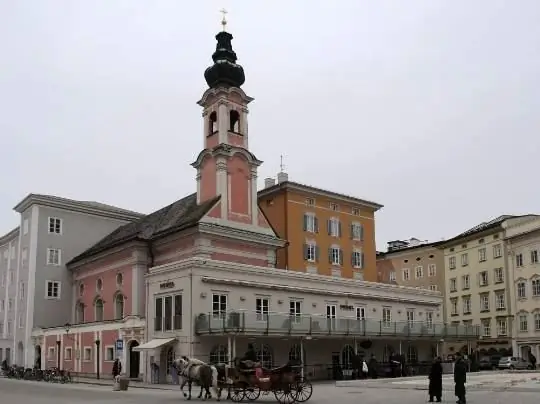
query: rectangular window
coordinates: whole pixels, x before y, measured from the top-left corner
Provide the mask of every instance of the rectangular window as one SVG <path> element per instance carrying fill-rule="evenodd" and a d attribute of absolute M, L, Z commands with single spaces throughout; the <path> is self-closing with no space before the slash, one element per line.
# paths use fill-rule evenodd
<path fill-rule="evenodd" d="M 28 254 L 28 250 L 27 248 L 23 248 L 21 255 L 21 258 L 23 266 L 25 266 L 27 262 Z"/>
<path fill-rule="evenodd" d="M 175 330 L 181 330 L 183 327 L 183 296 L 182 294 L 178 294 L 174 296 L 174 307 L 173 328 Z"/>
<path fill-rule="evenodd" d="M 538 263 L 538 252 L 537 250 L 533 250 L 530 252 L 531 260 L 531 264 L 535 264 Z"/>
<path fill-rule="evenodd" d="M 114 347 L 106 347 L 105 358 L 106 361 L 114 361 Z"/>
<path fill-rule="evenodd" d="M 494 272 L 495 283 L 503 283 L 504 281 L 504 275 L 503 268 L 496 268 L 495 267 Z"/>
<path fill-rule="evenodd" d="M 485 248 L 481 248 L 478 250 L 479 262 L 483 262 L 486 261 L 486 248 L 484 247 Z"/>
<path fill-rule="evenodd" d="M 15 272 L 14 270 L 10 270 L 9 273 L 9 285 L 13 285 L 15 281 Z"/>
<path fill-rule="evenodd" d="M 305 202 L 307 207 L 308 206 L 311 207 L 315 205 L 315 201 L 314 198 L 306 198 Z"/>
<path fill-rule="evenodd" d="M 58 218 L 53 217 L 49 217 L 49 227 L 48 232 L 51 234 L 62 234 L 62 220 Z"/>
<path fill-rule="evenodd" d="M 256 313 L 257 321 L 266 321 L 268 320 L 269 310 L 269 299 L 267 298 L 257 298 L 256 301 Z"/>
<path fill-rule="evenodd" d="M 457 299 L 453 298 L 455 299 L 451 299 L 451 314 L 453 315 L 457 315 L 458 313 L 458 303 Z"/>
<path fill-rule="evenodd" d="M 333 211 L 337 211 L 335 212 L 339 211 L 339 205 L 335 203 L 330 203 L 330 209 Z"/>
<path fill-rule="evenodd" d="M 408 325 L 411 326 L 414 324 L 415 320 L 415 311 L 411 309 L 409 309 L 406 311 L 407 321 Z"/>
<path fill-rule="evenodd" d="M 304 260 L 311 262 L 318 262 L 318 248 L 315 243 L 307 243 L 305 244 L 304 245 Z"/>
<path fill-rule="evenodd" d="M 527 332 L 528 330 L 528 316 L 525 314 L 521 314 L 519 317 L 519 331 L 522 332 Z"/>
<path fill-rule="evenodd" d="M 535 330 L 538 331 L 540 330 L 540 314 L 538 313 L 534 315 L 535 326 Z M 1 326 L 0 329 L 1 331 Z"/>
<path fill-rule="evenodd" d="M 483 312 L 487 312 L 490 310 L 489 303 L 489 294 L 488 293 L 480 295 L 480 311 Z"/>
<path fill-rule="evenodd" d="M 507 323 L 506 319 L 498 319 L 497 322 L 497 335 L 500 336 L 506 336 L 507 334 Z"/>
<path fill-rule="evenodd" d="M 352 223 L 350 229 L 350 235 L 351 239 L 356 240 L 362 241 L 363 239 L 364 232 L 363 225 L 359 223 Z"/>
<path fill-rule="evenodd" d="M 403 270 L 402 268 L 402 277 L 404 281 L 408 281 L 410 278 L 410 270 L 408 268 L 404 268 Z"/>
<path fill-rule="evenodd" d="M 305 213 L 303 217 L 303 227 L 304 231 L 312 233 L 318 233 L 319 231 L 318 219 L 317 218 L 314 214 L 309 213 Z"/>
<path fill-rule="evenodd" d="M 535 298 L 536 297 L 540 296 L 540 279 L 535 279 L 531 281 L 532 289 L 532 294 Z"/>
<path fill-rule="evenodd" d="M 495 299 L 496 297 L 496 309 L 499 310 L 504 310 L 505 308 L 505 296 L 504 292 L 496 292 Z"/>
<path fill-rule="evenodd" d="M 482 320 L 482 333 L 483 337 L 491 337 L 491 325 L 490 320 Z"/>
<path fill-rule="evenodd" d="M 489 281 L 488 272 L 489 271 L 482 271 L 479 275 L 480 279 L 479 280 L 480 286 L 487 286 Z"/>
<path fill-rule="evenodd" d="M 451 270 L 456 268 L 456 258 L 454 255 L 453 257 L 449 257 L 449 269 L 451 269 Z"/>
<path fill-rule="evenodd" d="M 389 276 L 389 281 L 394 282 L 396 281 L 396 272 L 394 271 L 390 271 Z"/>
<path fill-rule="evenodd" d="M 55 265 L 57 266 L 61 264 L 61 253 L 60 249 L 53 249 L 49 248 L 48 250 L 47 248 L 47 265 Z"/>
<path fill-rule="evenodd" d="M 363 268 L 364 264 L 364 255 L 362 251 L 354 250 L 356 251 L 353 251 L 351 259 L 352 263 L 352 266 L 355 268 Z"/>
<path fill-rule="evenodd" d="M 289 304 L 289 314 L 292 320 L 296 322 L 300 322 L 301 321 L 302 311 L 302 302 L 298 300 L 291 300 Z"/>
<path fill-rule="evenodd" d="M 423 266 L 417 266 L 415 269 L 415 277 L 416 279 L 420 279 L 423 278 Z"/>
<path fill-rule="evenodd" d="M 155 299 L 155 325 L 154 330 L 157 331 L 162 331 L 163 329 L 163 297 L 159 297 Z"/>
<path fill-rule="evenodd" d="M 61 285 L 59 281 L 47 281 L 46 284 L 46 298 L 53 299 L 59 299 L 60 297 L 60 291 Z"/>
<path fill-rule="evenodd" d="M 498 244 L 493 246 L 493 258 L 500 258 L 502 255 L 502 249 L 500 244 Z"/>
<path fill-rule="evenodd" d="M 436 291 L 438 290 L 438 286 L 434 284 L 433 284 L 429 286 L 429 289 L 432 291 Z"/>
<path fill-rule="evenodd" d="M 4 271 L 0 271 L 0 278 L 1 286 L 4 287 L 5 287 L 6 277 L 5 278 L 5 273 Z"/>
<path fill-rule="evenodd" d="M 171 331 L 172 329 L 172 324 L 173 304 L 173 300 L 172 296 L 165 296 L 164 299 L 164 331 Z"/>
<path fill-rule="evenodd" d="M 383 307 L 382 314 L 382 323 L 383 327 L 387 327 L 385 328 L 391 327 L 391 323 L 392 319 L 391 314 L 391 308 L 385 307 Z"/>
<path fill-rule="evenodd" d="M 72 359 L 72 348 L 70 347 L 66 347 L 64 353 L 64 359 L 67 361 L 71 361 Z"/>
<path fill-rule="evenodd" d="M 428 329 L 434 328 L 433 327 L 433 323 L 434 313 L 430 311 L 426 311 L 426 325 Z"/>
<path fill-rule="evenodd" d="M 91 361 L 92 359 L 92 348 L 90 347 L 84 347 L 84 351 L 83 360 L 86 361 Z"/>
<path fill-rule="evenodd" d="M 466 290 L 469 289 L 470 289 L 470 275 L 467 274 L 462 276 L 462 289 Z"/>
<path fill-rule="evenodd" d="M 523 265 L 523 256 L 520 252 L 518 255 L 517 253 L 515 257 L 516 261 L 516 266 L 518 267 L 522 267 Z"/>
<path fill-rule="evenodd" d="M 457 290 L 457 280 L 456 278 L 452 278 L 451 280 L 450 278 L 450 292 L 456 292 Z"/>
<path fill-rule="evenodd" d="M 471 312 L 471 301 L 470 297 L 464 297 L 462 298 L 463 302 L 463 314 L 470 314 Z"/>
<path fill-rule="evenodd" d="M 342 250 L 338 247 L 331 247 L 329 250 L 329 263 L 333 265 L 338 265 L 338 266 L 343 264 L 343 257 Z"/>
<path fill-rule="evenodd" d="M 326 313 L 328 328 L 330 330 L 332 330 L 336 328 L 337 308 L 337 306 L 332 304 L 327 304 L 326 307 Z"/>
<path fill-rule="evenodd" d="M 327 221 L 327 225 L 328 235 L 335 237 L 341 237 L 342 234 L 341 229 L 341 222 L 336 218 L 332 218 Z"/>
<path fill-rule="evenodd" d="M 55 358 L 55 348 L 53 347 L 48 347 L 48 359 L 50 360 L 54 360 Z"/>
<path fill-rule="evenodd" d="M 360 209 L 358 208 L 352 208 L 352 215 L 356 216 L 360 216 Z"/>
<path fill-rule="evenodd" d="M 216 318 L 225 318 L 227 311 L 227 295 L 223 294 L 213 294 L 212 299 L 212 309 L 213 317 Z"/>
<path fill-rule="evenodd" d="M 428 275 L 429 277 L 433 277 L 436 276 L 436 264 L 429 264 L 428 269 Z"/>
<path fill-rule="evenodd" d="M 519 299 L 525 299 L 526 297 L 526 282 L 522 281 L 517 284 L 517 294 Z"/>
<path fill-rule="evenodd" d="M 2 300 L 4 299 L 0 300 L 0 311 L 4 311 L 5 309 L 4 304 L 4 300 Z"/>
<path fill-rule="evenodd" d="M 465 253 L 461 255 L 461 266 L 467 266 L 468 264 L 468 255 L 469 254 Z"/>
<path fill-rule="evenodd" d="M 355 310 L 355 314 L 356 320 L 365 320 L 366 318 L 366 311 L 365 307 L 356 307 Z"/>

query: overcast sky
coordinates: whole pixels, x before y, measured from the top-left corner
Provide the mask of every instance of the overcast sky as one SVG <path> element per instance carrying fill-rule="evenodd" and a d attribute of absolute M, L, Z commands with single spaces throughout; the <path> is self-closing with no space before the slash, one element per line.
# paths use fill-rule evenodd
<path fill-rule="evenodd" d="M 373 200 L 386 206 L 377 213 L 377 248 L 383 249 L 387 240 L 414 237 L 433 240 L 449 237 L 500 214 L 540 213 L 539 159 L 540 131 L 540 1 L 530 0 L 291 1 L 65 0 L 5 0 L 0 3 L 0 234 L 19 224 L 12 207 L 29 193 L 43 193 L 83 200 L 94 200 L 148 213 L 196 190 L 194 169 L 190 165 L 203 146 L 201 110 L 195 103 L 206 89 L 203 72 L 210 63 L 223 7 L 228 8 L 229 30 L 234 36 L 233 46 L 246 73 L 245 93 L 255 98 L 250 109 L 250 148 L 264 162 L 259 171 L 260 186 L 264 177 L 277 174 L 282 153 L 291 180 Z"/>

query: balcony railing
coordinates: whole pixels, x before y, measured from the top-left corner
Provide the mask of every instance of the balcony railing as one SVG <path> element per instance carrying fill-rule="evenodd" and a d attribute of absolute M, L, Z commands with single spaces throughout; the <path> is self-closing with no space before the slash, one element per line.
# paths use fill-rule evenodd
<path fill-rule="evenodd" d="M 160 331 L 165 332 L 177 330 L 182 330 L 182 320 L 183 316 L 179 315 L 167 317 L 154 317 L 154 331 Z"/>
<path fill-rule="evenodd" d="M 438 323 L 398 321 L 390 322 L 373 319 L 358 320 L 354 318 L 329 318 L 325 316 L 309 315 L 294 315 L 273 313 L 265 314 L 246 311 L 218 313 L 205 313 L 199 314 L 196 320 L 196 333 L 200 335 L 210 334 L 237 333 L 260 335 L 292 335 L 305 336 L 309 335 L 320 336 L 326 335 L 341 336 L 372 337 L 376 336 L 399 337 L 428 337 L 440 339 L 477 339 L 480 334 L 480 327 L 471 325 L 450 325 Z"/>

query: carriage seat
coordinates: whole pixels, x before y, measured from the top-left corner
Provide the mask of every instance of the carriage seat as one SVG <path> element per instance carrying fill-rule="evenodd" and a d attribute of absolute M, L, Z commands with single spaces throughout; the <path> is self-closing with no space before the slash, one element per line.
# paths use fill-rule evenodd
<path fill-rule="evenodd" d="M 245 374 L 254 374 L 255 372 L 255 368 L 259 367 L 261 363 L 257 362 L 254 362 L 250 360 L 246 360 L 244 361 L 240 361 L 240 365 L 238 368 L 239 371 Z"/>
<path fill-rule="evenodd" d="M 280 366 L 268 369 L 269 368 L 263 368 L 263 371 L 266 373 L 280 373 L 285 369 L 289 367 L 289 364 L 285 364 L 285 365 Z"/>

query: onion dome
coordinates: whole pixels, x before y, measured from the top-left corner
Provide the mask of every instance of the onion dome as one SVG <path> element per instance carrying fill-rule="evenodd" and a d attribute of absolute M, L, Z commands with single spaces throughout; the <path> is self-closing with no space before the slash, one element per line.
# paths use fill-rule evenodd
<path fill-rule="evenodd" d="M 217 41 L 216 50 L 213 54 L 212 57 L 214 64 L 206 69 L 204 73 L 205 80 L 210 88 L 216 88 L 221 86 L 230 87 L 241 87 L 245 81 L 245 77 L 243 67 L 236 63 L 238 57 L 232 48 L 231 41 L 233 37 L 231 34 L 225 31 L 221 31 L 215 37 Z"/>

